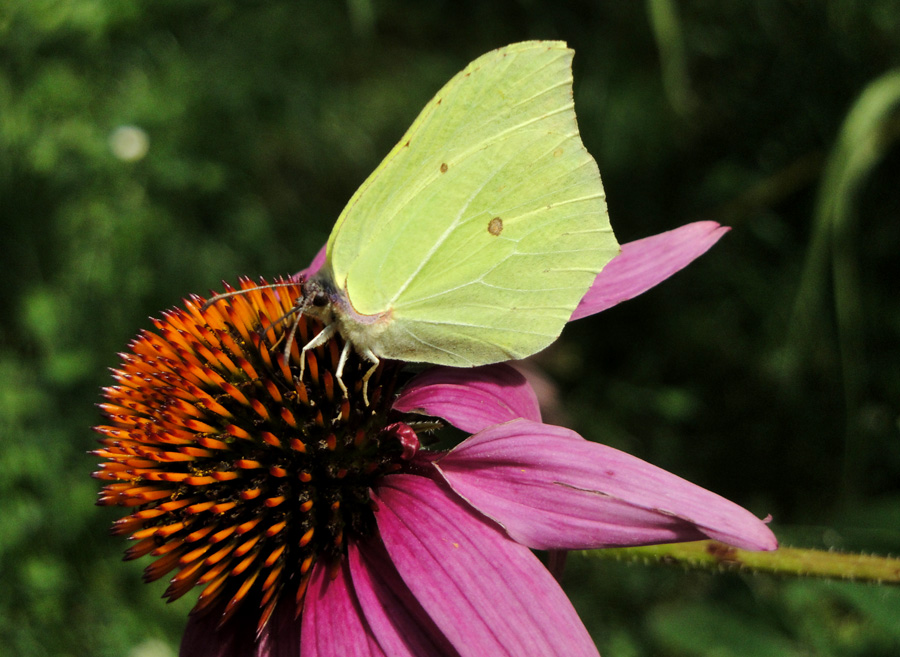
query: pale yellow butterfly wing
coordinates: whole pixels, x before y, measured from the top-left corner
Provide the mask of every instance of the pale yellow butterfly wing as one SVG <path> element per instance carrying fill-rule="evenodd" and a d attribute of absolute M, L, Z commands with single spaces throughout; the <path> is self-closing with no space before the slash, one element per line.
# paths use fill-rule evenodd
<path fill-rule="evenodd" d="M 329 240 L 325 273 L 357 313 L 382 317 L 376 324 L 357 324 L 350 336 L 358 348 L 385 358 L 468 366 L 524 357 L 543 349 L 556 338 L 600 269 L 619 252 L 609 222 L 598 167 L 581 142 L 574 112 L 571 67 L 573 52 L 560 42 L 524 42 L 490 52 L 471 63 L 436 94 L 397 145 L 352 198 L 338 220 Z"/>

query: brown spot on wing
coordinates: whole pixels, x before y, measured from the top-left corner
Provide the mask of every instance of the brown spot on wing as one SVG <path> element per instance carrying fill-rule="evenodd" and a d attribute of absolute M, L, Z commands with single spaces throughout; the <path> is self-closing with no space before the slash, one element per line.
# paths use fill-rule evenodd
<path fill-rule="evenodd" d="M 503 220 L 499 217 L 495 217 L 491 219 L 488 225 L 488 231 L 491 235 L 495 236 L 499 236 L 503 229 Z"/>

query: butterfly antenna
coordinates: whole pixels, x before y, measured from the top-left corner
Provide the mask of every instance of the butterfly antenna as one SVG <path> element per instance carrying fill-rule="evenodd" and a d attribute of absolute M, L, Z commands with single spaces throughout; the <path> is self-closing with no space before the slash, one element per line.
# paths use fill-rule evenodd
<path fill-rule="evenodd" d="M 221 300 L 245 294 L 251 292 L 264 289 L 295 286 L 299 285 L 303 286 L 301 282 L 286 282 L 282 283 L 277 283 L 262 285 L 258 286 L 215 295 L 205 302 L 199 312 L 204 312 L 211 306 Z M 287 313 L 286 316 L 292 313 Z"/>
<path fill-rule="evenodd" d="M 283 353 L 283 362 L 287 365 L 289 361 L 290 352 L 293 345 L 303 311 L 298 308 L 295 311 L 295 317 L 286 341 Z"/>
<path fill-rule="evenodd" d="M 293 307 L 270 323 L 265 327 L 261 326 L 255 331 L 260 338 L 264 339 L 267 332 L 290 317 L 294 317 L 290 330 L 287 334 L 287 337 L 282 356 L 284 364 L 287 365 L 290 357 L 290 353 L 299 325 L 301 316 L 305 313 L 306 309 L 311 305 L 310 296 L 305 290 L 302 295 L 297 299 Z M 270 346 L 274 347 L 278 345 L 285 336 L 283 335 Z M 301 362 L 301 372 L 303 368 Z"/>

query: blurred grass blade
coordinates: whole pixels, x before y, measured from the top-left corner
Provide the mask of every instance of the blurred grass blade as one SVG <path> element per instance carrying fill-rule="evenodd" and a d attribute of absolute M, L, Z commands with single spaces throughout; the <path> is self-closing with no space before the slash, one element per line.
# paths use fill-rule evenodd
<path fill-rule="evenodd" d="M 684 35 L 676 6 L 672 0 L 647 0 L 647 13 L 659 53 L 662 79 L 665 94 L 671 106 L 678 114 L 683 116 L 690 113 L 694 106 L 695 102 L 690 86 L 686 52 L 684 44 Z"/>
<path fill-rule="evenodd" d="M 900 68 L 885 74 L 866 86 L 847 115 L 824 169 L 818 193 L 813 232 L 794 306 L 789 336 L 789 347 L 801 353 L 807 352 L 816 335 L 822 335 L 821 320 L 827 314 L 823 308 L 829 265 L 832 273 L 833 296 L 842 384 L 845 401 L 845 456 L 842 492 L 845 501 L 852 499 L 854 486 L 859 479 L 867 451 L 856 435 L 857 413 L 865 378 L 864 327 L 859 278 L 856 239 L 856 199 L 861 186 L 879 162 L 896 134 L 888 129 L 900 99 Z"/>
<path fill-rule="evenodd" d="M 812 325 L 813 318 L 819 315 L 818 308 L 831 253 L 843 245 L 839 240 L 848 238 L 852 221 L 852 211 L 857 191 L 869 172 L 875 167 L 889 144 L 885 128 L 896 106 L 900 101 L 900 70 L 894 70 L 877 79 L 865 88 L 845 119 L 836 143 L 826 163 L 818 193 L 813 236 L 804 267 L 794 312 L 795 327 L 798 322 L 805 328 Z M 794 338 L 806 336 L 794 334 Z"/>
<path fill-rule="evenodd" d="M 376 11 L 371 0 L 348 0 L 347 6 L 349 18 L 353 28 L 353 32 L 355 36 L 363 37 L 368 39 L 373 37 L 375 29 L 376 17 Z"/>

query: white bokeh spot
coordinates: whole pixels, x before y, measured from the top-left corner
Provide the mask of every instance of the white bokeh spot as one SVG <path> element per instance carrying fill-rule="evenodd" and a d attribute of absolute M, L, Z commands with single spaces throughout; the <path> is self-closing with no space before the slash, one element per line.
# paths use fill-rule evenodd
<path fill-rule="evenodd" d="M 112 132 L 109 138 L 109 146 L 115 157 L 123 161 L 132 162 L 142 159 L 147 153 L 149 149 L 149 136 L 144 130 L 136 126 L 130 125 L 125 125 L 117 128 Z"/>

